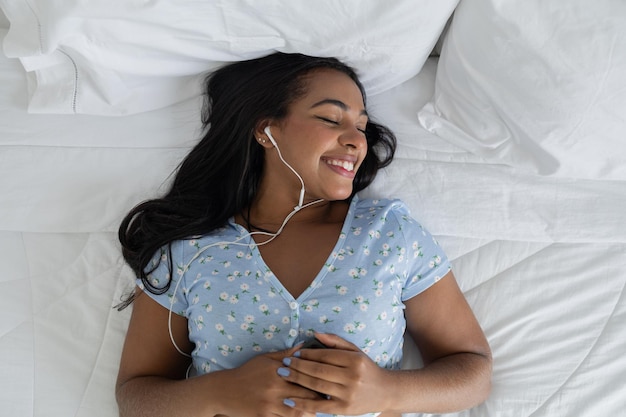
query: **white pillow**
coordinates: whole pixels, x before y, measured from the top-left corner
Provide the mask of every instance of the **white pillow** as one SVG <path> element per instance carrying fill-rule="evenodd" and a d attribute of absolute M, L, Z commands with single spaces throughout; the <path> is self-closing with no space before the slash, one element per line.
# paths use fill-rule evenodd
<path fill-rule="evenodd" d="M 141 112 L 170 105 L 200 93 L 199 81 L 204 73 L 226 62 L 258 57 L 277 51 L 337 57 L 357 70 L 369 94 L 375 94 L 393 87 L 418 74 L 459 0 L 405 0 L 389 3 L 378 0 L 259 1 L 249 0 L 164 0 L 147 2 L 143 0 L 93 0 L 86 2 L 71 0 L 0 0 L 0 4 L 12 25 L 4 41 L 6 56 L 19 58 L 27 71 L 31 72 L 29 111 L 45 113 L 84 113 L 114 115 Z"/>
<path fill-rule="evenodd" d="M 462 0 L 455 12 L 439 61 L 434 98 L 418 114 L 421 125 L 441 137 L 494 163 L 502 163 L 541 174 L 583 178 L 626 179 L 626 2 L 622 0 L 562 0 Z"/>

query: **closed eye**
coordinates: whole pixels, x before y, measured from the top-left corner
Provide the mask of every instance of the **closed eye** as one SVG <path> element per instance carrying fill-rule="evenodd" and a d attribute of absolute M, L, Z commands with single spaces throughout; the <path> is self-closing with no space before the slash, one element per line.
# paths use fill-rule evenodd
<path fill-rule="evenodd" d="M 335 125 L 339 125 L 339 122 L 330 119 L 324 118 L 326 117 L 317 116 L 318 119 L 324 122 L 329 123 Z"/>
<path fill-rule="evenodd" d="M 326 123 L 328 123 L 336 126 L 340 125 L 340 122 L 320 116 L 316 116 L 317 118 L 318 119 Z M 361 133 L 365 135 L 366 133 L 366 129 L 364 128 L 357 128 Z"/>

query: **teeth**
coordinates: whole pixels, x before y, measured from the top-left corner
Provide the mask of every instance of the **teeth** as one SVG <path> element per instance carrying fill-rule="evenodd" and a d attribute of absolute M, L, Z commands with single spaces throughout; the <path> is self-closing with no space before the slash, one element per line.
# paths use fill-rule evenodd
<path fill-rule="evenodd" d="M 348 171 L 353 171 L 354 167 L 354 163 L 348 161 L 334 160 L 328 160 L 325 162 L 331 165 L 342 167 L 344 169 Z"/>

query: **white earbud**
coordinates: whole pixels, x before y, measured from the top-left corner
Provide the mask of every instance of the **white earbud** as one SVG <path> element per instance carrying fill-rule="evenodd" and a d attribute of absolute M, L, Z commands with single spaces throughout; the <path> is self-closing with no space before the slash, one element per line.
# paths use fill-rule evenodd
<path fill-rule="evenodd" d="M 270 127 L 268 125 L 264 130 L 264 131 L 268 137 L 271 143 L 277 148 L 278 148 L 278 146 L 276 142 L 271 133 Z"/>

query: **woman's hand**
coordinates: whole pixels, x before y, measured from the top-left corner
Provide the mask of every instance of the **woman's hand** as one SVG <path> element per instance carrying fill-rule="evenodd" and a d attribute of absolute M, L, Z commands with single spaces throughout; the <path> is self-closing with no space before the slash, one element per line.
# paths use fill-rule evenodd
<path fill-rule="evenodd" d="M 316 393 L 302 386 L 290 383 L 287 377 L 280 376 L 278 369 L 284 375 L 287 369 L 283 364 L 283 359 L 293 356 L 298 347 L 288 350 L 260 355 L 253 358 L 240 367 L 225 371 L 221 371 L 221 384 L 229 389 L 224 389 L 222 393 L 220 412 L 231 417 L 244 416 L 296 416 L 300 417 L 302 413 L 290 406 L 285 400 L 291 398 L 298 398 L 311 401 L 319 397 Z"/>
<path fill-rule="evenodd" d="M 288 398 L 289 402 L 294 408 L 307 412 L 319 412 L 333 414 L 356 415 L 386 410 L 384 390 L 390 381 L 391 372 L 380 367 L 375 363 L 355 345 L 338 336 L 329 334 L 316 334 L 316 338 L 329 348 L 327 349 L 303 349 L 283 362 L 285 369 L 289 369 L 289 375 L 283 377 L 285 380 L 322 394 L 314 398 L 293 396 Z"/>

